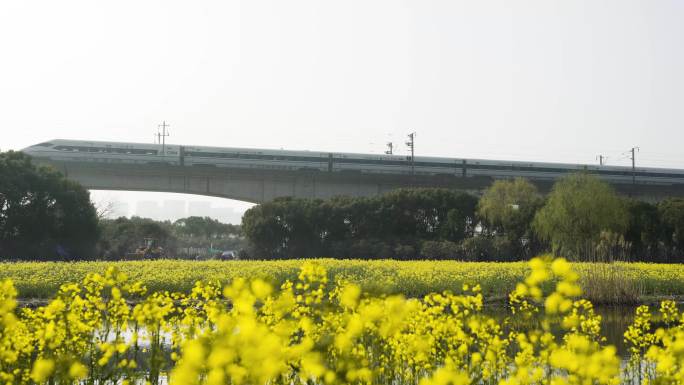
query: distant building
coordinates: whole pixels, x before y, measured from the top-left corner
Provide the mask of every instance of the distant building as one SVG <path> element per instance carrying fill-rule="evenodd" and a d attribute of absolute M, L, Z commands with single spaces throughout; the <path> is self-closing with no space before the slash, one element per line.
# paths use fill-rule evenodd
<path fill-rule="evenodd" d="M 212 217 L 212 210 L 211 203 L 207 201 L 197 201 L 195 202 L 189 202 L 188 207 L 187 216 L 199 216 L 201 217 L 208 216 Z"/>
<path fill-rule="evenodd" d="M 186 202 L 181 200 L 165 200 L 163 204 L 162 213 L 161 212 L 162 218 L 160 219 L 174 221 L 180 218 L 186 217 Z"/>
<path fill-rule="evenodd" d="M 220 221 L 220 222 L 237 224 L 241 223 L 242 213 L 237 212 L 235 209 L 228 207 L 219 207 L 212 210 L 212 214 L 209 216 L 211 217 Z"/>
<path fill-rule="evenodd" d="M 128 205 L 124 203 L 118 205 L 111 216 L 114 217 L 133 215 L 145 218 L 150 218 L 156 220 L 168 220 L 173 221 L 190 216 L 209 217 L 224 223 L 228 223 L 237 224 L 241 223 L 243 212 L 230 207 L 214 207 L 211 202 L 203 201 L 163 200 L 163 202 L 153 201 L 137 201 L 135 213 L 130 213 Z"/>
<path fill-rule="evenodd" d="M 135 215 L 137 216 L 159 220 L 161 216 L 161 208 L 158 202 L 154 201 L 138 201 L 136 205 L 136 210 Z"/>
<path fill-rule="evenodd" d="M 124 202 L 117 201 L 112 203 L 112 207 L 111 212 L 108 216 L 108 217 L 113 218 L 125 217 L 129 216 L 130 206 L 128 203 Z"/>

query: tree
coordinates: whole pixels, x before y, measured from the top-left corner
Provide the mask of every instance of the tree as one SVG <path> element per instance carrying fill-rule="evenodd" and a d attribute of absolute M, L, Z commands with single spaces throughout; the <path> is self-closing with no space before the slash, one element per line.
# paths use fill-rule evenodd
<path fill-rule="evenodd" d="M 6 153 L 0 153 L 0 256 L 31 259 L 50 258 L 73 259 L 90 256 L 98 236 L 97 215 L 88 191 L 75 182 L 65 179 L 63 175 L 51 168 L 34 166 L 31 162 L 30 157 L 22 153 L 10 151 Z"/>
<path fill-rule="evenodd" d="M 477 205 L 477 198 L 466 193 L 440 188 L 419 188 L 415 189 L 399 189 L 370 199 L 372 208 L 362 217 L 366 220 L 373 219 L 375 223 L 371 226 L 367 226 L 367 238 L 369 235 L 384 239 L 399 239 L 403 242 L 409 240 L 446 240 L 458 242 L 472 233 L 475 220 L 475 209 Z"/>
<path fill-rule="evenodd" d="M 240 226 L 224 223 L 212 218 L 208 217 L 190 216 L 190 217 L 178 219 L 173 224 L 174 230 L 178 235 L 189 238 L 221 239 L 238 236 L 240 233 Z"/>
<path fill-rule="evenodd" d="M 287 197 L 274 200 L 251 208 L 243 215 L 242 228 L 252 247 L 252 253 L 257 257 L 290 257 L 295 258 L 319 256 L 327 236 L 326 219 L 322 214 L 322 201 L 317 199 L 301 199 Z"/>
<path fill-rule="evenodd" d="M 533 222 L 533 227 L 536 233 L 541 239 L 549 241 L 553 247 L 554 252 L 566 254 L 569 258 L 585 259 L 594 257 L 594 249 L 601 236 L 601 232 L 606 231 L 622 234 L 626 228 L 628 219 L 625 206 L 610 186 L 596 177 L 585 173 L 569 174 L 554 185 L 545 205 L 536 215 Z"/>
<path fill-rule="evenodd" d="M 423 241 L 421 244 L 420 253 L 422 257 L 433 259 L 459 259 L 461 256 L 461 249 L 460 245 L 454 242 L 446 241 Z"/>
<path fill-rule="evenodd" d="M 329 200 L 282 198 L 256 206 L 247 211 L 243 217 L 243 230 L 256 257 L 309 257 L 322 256 L 349 257 L 360 252 L 391 257 L 416 257 L 422 240 L 445 240 L 457 242 L 472 234 L 475 221 L 475 209 L 478 199 L 471 195 L 444 189 L 399 189 L 377 197 L 363 198 L 338 197 Z M 372 246 L 373 250 L 360 251 L 360 245 Z"/>
<path fill-rule="evenodd" d="M 223 223 L 215 219 L 208 217 L 191 216 L 186 218 L 179 219 L 173 223 L 172 228 L 174 233 L 177 238 L 178 251 L 185 256 L 198 256 L 208 257 L 215 256 L 218 251 L 225 251 L 230 250 L 235 251 L 244 249 L 244 239 L 240 226 L 231 224 Z"/>
<path fill-rule="evenodd" d="M 96 210 L 96 214 L 98 221 L 100 221 L 109 218 L 114 213 L 115 209 L 115 203 L 111 201 L 102 201 L 93 204 Z"/>
<path fill-rule="evenodd" d="M 490 231 L 498 234 L 502 234 L 513 244 L 519 248 L 523 248 L 523 237 L 527 240 L 527 246 L 532 237 L 531 224 L 537 211 L 542 207 L 543 200 L 536 187 L 528 181 L 522 178 L 517 178 L 513 180 L 502 180 L 496 181 L 485 191 L 478 204 L 478 214 Z"/>
<path fill-rule="evenodd" d="M 134 217 L 130 218 L 121 217 L 113 220 L 104 220 L 100 221 L 101 235 L 98 245 L 98 251 L 101 257 L 109 259 L 120 259 L 124 258 L 140 249 L 144 249 L 148 246 L 155 249 L 160 246 L 164 256 L 171 256 L 175 255 L 177 240 L 172 231 L 171 225 L 168 221 L 164 222 L 157 221 L 147 218 Z M 146 244 L 148 242 L 152 243 L 150 245 Z"/>
<path fill-rule="evenodd" d="M 663 240 L 667 249 L 666 253 L 668 258 L 674 255 L 680 255 L 684 254 L 684 198 L 669 198 L 660 202 L 657 207 L 662 224 Z"/>
<path fill-rule="evenodd" d="M 625 240 L 631 247 L 631 256 L 636 259 L 653 261 L 659 259 L 661 252 L 660 241 L 661 241 L 663 230 L 657 206 L 651 203 L 629 199 L 624 202 L 628 212 L 628 225 L 624 236 Z"/>

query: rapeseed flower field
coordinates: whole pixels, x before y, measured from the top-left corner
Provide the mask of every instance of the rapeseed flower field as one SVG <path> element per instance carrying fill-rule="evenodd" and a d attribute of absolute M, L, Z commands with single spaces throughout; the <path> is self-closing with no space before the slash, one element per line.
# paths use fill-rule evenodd
<path fill-rule="evenodd" d="M 48 304 L 35 308 L 17 308 L 17 288 L 11 279 L 0 280 L 0 383 L 5 384 L 267 384 L 403 384 L 426 385 L 467 384 L 610 384 L 631 383 L 678 384 L 684 382 L 684 316 L 673 301 L 663 301 L 657 309 L 639 306 L 634 323 L 623 334 L 632 356 L 625 362 L 602 336 L 601 321 L 591 302 L 583 298 L 577 267 L 564 260 L 540 257 L 518 266 L 524 273 L 508 295 L 509 313 L 502 322 L 483 314 L 484 294 L 476 280 L 449 291 L 428 293 L 420 298 L 408 298 L 403 295 L 370 293 L 343 274 L 331 275 L 325 263 L 309 261 L 302 264 L 291 279 L 286 278 L 277 286 L 262 278 L 233 278 L 228 285 L 209 280 L 197 281 L 188 292 L 153 291 L 114 265 L 107 268 L 104 274 L 87 273 L 80 283 L 63 283 Z"/>
<path fill-rule="evenodd" d="M 82 280 L 89 274 L 105 271 L 108 267 L 114 267 L 135 281 L 141 281 L 150 292 L 164 291 L 190 293 L 196 281 L 209 281 L 227 284 L 238 277 L 249 279 L 260 278 L 277 288 L 287 281 L 296 279 L 301 266 L 306 260 L 246 261 L 199 261 L 156 260 L 150 261 L 88 262 L 30 262 L 0 263 L 0 280 L 11 279 L 23 299 L 50 299 L 63 284 Z M 478 282 L 487 301 L 505 302 L 508 294 L 529 271 L 529 266 L 524 262 L 403 261 L 387 260 L 351 260 L 317 259 L 311 261 L 325 267 L 329 281 L 342 279 L 359 285 L 364 292 L 376 295 L 388 294 L 401 294 L 407 297 L 419 298 L 431 293 L 448 290 L 456 293 L 464 283 Z M 619 263 L 610 264 L 572 263 L 573 267 L 580 275 L 586 298 L 596 302 L 612 303 L 622 301 L 627 291 L 632 293 L 631 301 L 684 295 L 684 265 L 637 263 Z M 606 292 L 615 291 L 618 298 L 604 298 Z"/>

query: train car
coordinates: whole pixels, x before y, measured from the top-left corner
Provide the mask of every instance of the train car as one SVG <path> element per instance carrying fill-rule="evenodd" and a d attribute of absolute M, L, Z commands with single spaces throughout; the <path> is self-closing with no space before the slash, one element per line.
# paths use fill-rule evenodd
<path fill-rule="evenodd" d="M 183 146 L 183 162 L 185 166 L 194 166 L 257 169 L 289 170 L 329 171 L 329 154 L 320 152 L 276 150 L 233 148 L 205 147 L 200 146 Z"/>
<path fill-rule="evenodd" d="M 428 157 L 417 157 L 412 161 L 411 156 L 391 155 L 359 154 L 350 153 L 332 153 L 332 171 L 337 172 L 351 172 L 385 174 L 409 174 L 413 173 L 417 175 L 448 175 L 453 176 L 462 174 L 462 164 L 461 160 L 450 158 Z"/>
<path fill-rule="evenodd" d="M 599 174 L 619 175 L 623 180 L 631 183 L 633 176 L 639 184 L 684 184 L 684 170 L 659 168 L 636 168 L 633 172 L 631 168 L 625 167 L 620 170 L 611 170 L 607 168 L 602 168 Z"/>
<path fill-rule="evenodd" d="M 592 171 L 588 166 L 566 164 L 512 161 L 485 160 L 479 159 L 467 159 L 468 167 L 468 174 L 486 176 L 499 179 L 505 179 L 519 177 L 543 180 L 551 180 L 562 176 L 570 172 L 587 171 Z"/>
<path fill-rule="evenodd" d="M 415 175 L 437 175 L 463 177 L 473 177 L 482 176 L 497 179 L 508 179 L 518 177 L 541 180 L 553 180 L 573 172 L 586 171 L 612 183 L 632 183 L 633 177 L 639 184 L 656 184 L 661 185 L 684 184 L 684 170 L 652 168 L 637 168 L 633 171 L 630 167 L 492 160 L 434 157 L 416 157 L 412 160 L 410 156 L 302 151 L 167 145 L 55 139 L 26 148 L 22 151 L 32 156 L 59 162 L 90 162 L 132 164 L 154 164 L 193 167 L 205 167 L 325 172 Z"/>
<path fill-rule="evenodd" d="M 166 145 L 162 149 L 162 145 L 95 141 L 83 141 L 57 139 L 31 146 L 21 151 L 34 157 L 41 158 L 46 158 L 53 161 L 72 162 L 118 163 L 125 164 L 161 164 L 180 165 L 180 146 L 174 145 Z"/>

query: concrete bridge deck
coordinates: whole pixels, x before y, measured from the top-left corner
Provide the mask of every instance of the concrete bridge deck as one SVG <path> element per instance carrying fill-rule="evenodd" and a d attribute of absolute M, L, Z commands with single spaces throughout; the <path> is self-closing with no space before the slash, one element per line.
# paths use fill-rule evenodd
<path fill-rule="evenodd" d="M 101 190 L 149 191 L 193 194 L 227 198 L 255 203 L 265 202 L 278 197 L 289 196 L 305 198 L 328 198 L 341 195 L 356 197 L 371 196 L 404 187 L 443 187 L 479 194 L 493 182 L 493 178 L 480 176 L 415 176 L 345 172 L 330 173 L 317 171 L 294 171 L 259 169 L 235 169 L 219 167 L 177 166 L 159 164 L 141 165 L 86 162 L 67 162 L 38 160 L 42 163 L 51 165 L 88 189 Z M 619 193 L 652 202 L 672 196 L 684 196 L 684 185 L 612 184 Z M 549 191 L 554 181 L 532 180 L 544 192 Z"/>

